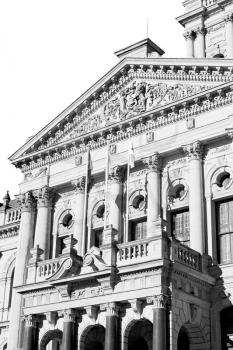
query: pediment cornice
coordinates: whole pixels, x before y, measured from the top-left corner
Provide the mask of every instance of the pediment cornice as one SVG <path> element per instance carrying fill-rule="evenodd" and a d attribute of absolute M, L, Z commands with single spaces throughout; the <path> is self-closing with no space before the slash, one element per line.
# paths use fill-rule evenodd
<path fill-rule="evenodd" d="M 56 118 L 31 139 L 14 154 L 9 159 L 17 166 L 26 170 L 29 163 L 38 163 L 36 167 L 47 164 L 52 155 L 58 160 L 66 154 L 71 152 L 73 155 L 84 151 L 87 145 L 92 146 L 97 144 L 105 144 L 106 137 L 111 134 L 115 124 L 103 125 L 93 131 L 80 134 L 76 137 L 65 139 L 69 132 L 80 125 L 109 101 L 110 101 L 130 84 L 138 81 L 157 80 L 171 84 L 183 84 L 201 86 L 202 88 L 192 93 L 192 99 L 188 95 L 174 101 L 168 101 L 162 105 L 158 105 L 148 110 L 140 110 L 135 114 L 131 114 L 121 120 L 117 120 L 117 129 L 125 129 L 129 123 L 134 124 L 141 118 L 148 119 L 148 112 L 150 115 L 149 119 L 155 122 L 162 110 L 167 115 L 175 112 L 171 109 L 185 107 L 181 104 L 188 104 L 185 108 L 189 107 L 190 102 L 194 97 L 198 98 L 205 96 L 207 89 L 210 94 L 216 94 L 216 89 L 223 88 L 222 92 L 227 89 L 233 79 L 233 67 L 232 60 L 184 59 L 135 59 L 126 58 L 115 67 Z M 35 161 L 35 157 L 43 159 L 39 163 Z"/>

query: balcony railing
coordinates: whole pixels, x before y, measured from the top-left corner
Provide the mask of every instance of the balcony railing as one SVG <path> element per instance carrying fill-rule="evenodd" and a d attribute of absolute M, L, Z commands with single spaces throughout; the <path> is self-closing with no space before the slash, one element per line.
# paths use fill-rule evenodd
<path fill-rule="evenodd" d="M 46 279 L 50 277 L 57 272 L 60 266 L 61 261 L 60 258 L 54 258 L 56 259 L 47 260 L 39 262 L 38 261 L 37 272 L 37 281 L 45 280 Z"/>
<path fill-rule="evenodd" d="M 182 264 L 195 270 L 200 271 L 201 271 L 201 256 L 199 253 L 192 249 L 183 245 L 179 242 L 177 240 L 173 239 L 171 245 L 171 260 Z"/>
<path fill-rule="evenodd" d="M 156 239 L 156 237 L 152 237 L 141 240 L 128 242 L 116 245 L 118 249 L 117 256 L 117 266 L 129 265 L 134 263 L 138 263 L 151 260 L 160 259 L 162 255 L 161 256 L 162 249 L 161 247 L 162 243 L 161 239 Z"/>

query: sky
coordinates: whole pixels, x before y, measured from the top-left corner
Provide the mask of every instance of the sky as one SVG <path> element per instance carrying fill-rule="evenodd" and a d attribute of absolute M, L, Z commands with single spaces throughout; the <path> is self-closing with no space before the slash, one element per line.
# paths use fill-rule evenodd
<path fill-rule="evenodd" d="M 175 18 L 183 13 L 182 0 L 74 0 L 1 0 L 0 5 L 0 162 L 0 202 L 8 189 L 12 198 L 19 192 L 18 185 L 22 180 L 22 174 L 9 162 L 8 157 L 21 147 L 29 137 L 35 134 L 47 124 L 115 65 L 119 62 L 114 52 L 147 37 L 147 18 L 149 23 L 149 38 L 165 51 L 164 57 L 185 57 L 185 41 L 182 34 L 183 30 Z"/>

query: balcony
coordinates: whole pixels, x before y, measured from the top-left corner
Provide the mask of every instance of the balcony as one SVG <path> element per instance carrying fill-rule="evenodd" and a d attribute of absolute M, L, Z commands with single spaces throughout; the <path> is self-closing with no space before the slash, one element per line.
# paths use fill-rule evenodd
<path fill-rule="evenodd" d="M 195 270 L 201 272 L 202 263 L 202 259 L 201 254 L 200 254 L 196 251 L 182 244 L 178 241 L 176 239 L 172 239 L 171 244 L 171 256 L 170 258 L 173 262 L 178 263 Z"/>

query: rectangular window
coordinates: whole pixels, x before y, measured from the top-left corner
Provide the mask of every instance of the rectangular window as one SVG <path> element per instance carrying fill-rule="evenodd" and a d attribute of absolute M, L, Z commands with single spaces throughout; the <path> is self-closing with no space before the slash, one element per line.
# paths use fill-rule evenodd
<path fill-rule="evenodd" d="M 147 223 L 146 219 L 139 221 L 131 222 L 131 241 L 138 240 L 140 240 L 146 238 L 147 234 Z"/>
<path fill-rule="evenodd" d="M 174 212 L 172 214 L 172 233 L 175 238 L 184 244 L 185 244 L 189 246 L 190 236 L 190 228 L 189 211 L 187 210 L 182 210 L 184 211 L 180 211 Z"/>
<path fill-rule="evenodd" d="M 228 201 L 220 202 L 216 203 L 216 208 L 217 230 L 218 255 L 219 263 L 225 264 L 228 263 L 233 262 L 233 200 L 226 200 Z"/>

